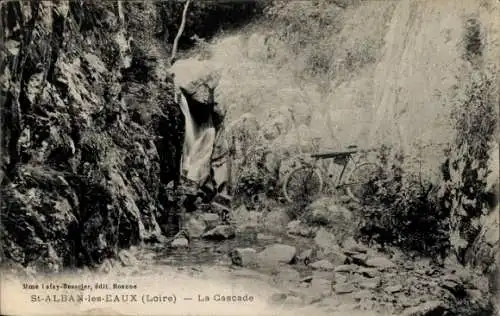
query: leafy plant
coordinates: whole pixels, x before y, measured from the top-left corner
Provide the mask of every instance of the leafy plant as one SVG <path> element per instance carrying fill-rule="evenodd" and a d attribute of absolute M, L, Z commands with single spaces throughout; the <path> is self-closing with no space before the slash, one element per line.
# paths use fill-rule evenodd
<path fill-rule="evenodd" d="M 360 238 L 369 242 L 374 241 L 383 245 L 392 245 L 420 253 L 444 256 L 448 247 L 447 214 L 442 212 L 434 202 L 432 184 L 420 178 L 417 170 L 410 171 L 403 168 L 406 158 L 402 151 L 383 148 L 379 154 L 379 161 L 384 167 L 375 180 L 375 190 L 373 195 L 364 197 L 361 213 L 362 218 L 359 230 Z"/>

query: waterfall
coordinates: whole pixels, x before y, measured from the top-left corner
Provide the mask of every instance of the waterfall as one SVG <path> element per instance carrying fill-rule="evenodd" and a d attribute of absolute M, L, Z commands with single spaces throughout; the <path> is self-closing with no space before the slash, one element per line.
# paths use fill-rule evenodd
<path fill-rule="evenodd" d="M 185 119 L 185 134 L 183 148 L 183 154 L 181 160 L 181 174 L 190 180 L 194 181 L 199 184 L 203 184 L 210 174 L 210 164 L 213 147 L 215 140 L 215 128 L 213 124 L 211 115 L 208 117 L 207 121 L 199 125 L 194 121 L 189 108 L 187 100 L 181 92 L 180 94 L 180 107 Z"/>

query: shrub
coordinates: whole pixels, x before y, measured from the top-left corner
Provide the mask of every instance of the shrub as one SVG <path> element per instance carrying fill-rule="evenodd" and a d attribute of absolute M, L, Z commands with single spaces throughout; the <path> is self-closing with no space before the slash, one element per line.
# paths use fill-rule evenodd
<path fill-rule="evenodd" d="M 450 214 L 450 228 L 452 232 L 453 244 L 459 259 L 463 260 L 465 249 L 472 244 L 480 230 L 479 219 L 488 209 L 487 177 L 489 172 L 488 167 L 488 162 L 491 143 L 495 134 L 497 123 L 497 115 L 495 111 L 496 97 L 493 76 L 485 72 L 477 70 L 472 72 L 471 77 L 465 84 L 463 97 L 460 98 L 452 116 L 456 132 L 455 142 L 448 158 L 443 165 L 443 184 L 440 193 L 440 197 L 443 201 L 443 207 L 447 209 Z"/>
<path fill-rule="evenodd" d="M 423 254 L 439 255 L 444 256 L 448 247 L 447 214 L 442 212 L 434 202 L 432 184 L 422 179 L 417 170 L 410 171 L 403 168 L 406 158 L 402 151 L 393 151 L 386 147 L 379 152 L 379 162 L 385 168 L 375 177 L 373 194 L 364 198 L 361 209 L 362 217 L 359 229 L 360 237 L 368 242 L 374 241 L 384 245 L 392 245 Z"/>

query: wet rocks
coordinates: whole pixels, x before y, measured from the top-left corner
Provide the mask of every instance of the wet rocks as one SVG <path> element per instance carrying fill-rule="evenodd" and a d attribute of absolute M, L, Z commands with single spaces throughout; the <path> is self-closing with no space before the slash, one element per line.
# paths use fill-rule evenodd
<path fill-rule="evenodd" d="M 347 261 L 347 256 L 344 255 L 341 251 L 335 250 L 331 250 L 325 253 L 325 258 L 327 258 L 334 266 L 341 265 L 345 264 Z"/>
<path fill-rule="evenodd" d="M 350 256 L 350 261 L 351 259 L 352 263 L 363 266 L 364 265 L 366 265 L 366 261 L 368 257 L 366 254 L 358 253 L 357 253 Z"/>
<path fill-rule="evenodd" d="M 202 234 L 201 238 L 208 240 L 221 240 L 230 239 L 235 237 L 235 230 L 232 226 L 228 225 L 219 225 L 214 228 Z"/>
<path fill-rule="evenodd" d="M 203 213 L 199 215 L 201 216 L 200 217 L 204 222 L 204 223 L 207 227 L 209 229 L 215 228 L 220 221 L 220 218 L 218 214 L 210 213 Z"/>
<path fill-rule="evenodd" d="M 357 267 L 359 266 L 350 264 L 348 265 L 339 265 L 334 268 L 334 271 L 340 273 L 346 272 L 348 273 L 356 271 L 359 268 Z"/>
<path fill-rule="evenodd" d="M 207 226 L 204 221 L 199 218 L 195 217 L 192 217 L 188 219 L 188 220 L 185 224 L 185 228 L 188 233 L 190 237 L 197 238 L 201 236 L 206 230 Z"/>
<path fill-rule="evenodd" d="M 238 231 L 243 231 L 250 227 L 258 227 L 261 219 L 261 213 L 256 211 L 249 211 L 243 204 L 237 208 L 231 214 L 231 223 L 236 227 Z"/>
<path fill-rule="evenodd" d="M 379 288 L 381 284 L 381 279 L 379 278 L 373 278 L 373 279 L 361 281 L 359 284 L 360 288 L 364 289 L 373 290 Z"/>
<path fill-rule="evenodd" d="M 234 265 L 246 267 L 255 263 L 257 259 L 257 252 L 255 249 L 251 248 L 236 248 L 230 253 L 230 257 L 232 262 Z"/>
<path fill-rule="evenodd" d="M 313 278 L 311 282 L 311 285 L 309 289 L 312 294 L 318 296 L 327 296 L 331 294 L 332 292 L 332 281 L 327 279 L 319 278 Z"/>
<path fill-rule="evenodd" d="M 309 265 L 314 269 L 317 270 L 330 271 L 334 270 L 335 267 L 330 261 L 326 260 L 323 259 L 315 262 Z"/>
<path fill-rule="evenodd" d="M 441 301 L 428 301 L 430 302 L 423 303 L 417 306 L 405 309 L 402 315 L 407 316 L 438 316 L 445 315 L 445 313 L 450 307 Z"/>
<path fill-rule="evenodd" d="M 262 222 L 264 229 L 270 232 L 284 232 L 288 223 L 291 221 L 285 209 L 283 208 L 277 208 L 264 215 Z"/>
<path fill-rule="evenodd" d="M 299 220 L 293 220 L 287 224 L 287 233 L 291 235 L 295 235 L 305 237 L 313 237 L 315 233 L 315 229 L 304 223 Z"/>
<path fill-rule="evenodd" d="M 303 262 L 306 265 L 308 265 L 311 261 L 313 257 L 314 253 L 313 249 L 309 249 L 302 251 L 297 257 L 297 258 L 299 262 Z"/>
<path fill-rule="evenodd" d="M 326 250 L 330 250 L 336 248 L 337 243 L 337 239 L 336 236 L 324 228 L 320 228 L 316 233 L 316 235 L 314 239 L 315 244 L 320 248 Z"/>
<path fill-rule="evenodd" d="M 337 240 L 344 240 L 351 236 L 353 227 L 352 223 L 353 221 L 353 215 L 348 209 L 338 204 L 337 200 L 330 198 L 320 198 L 308 206 L 306 210 L 308 214 L 307 219 L 308 222 L 313 224 L 326 226 L 330 227 L 335 234 Z"/>
<path fill-rule="evenodd" d="M 337 294 L 346 294 L 351 293 L 356 290 L 353 284 L 349 282 L 344 282 L 346 283 L 339 283 L 334 286 L 334 292 Z"/>
<path fill-rule="evenodd" d="M 357 242 L 351 237 L 350 237 L 343 241 L 342 246 L 344 249 L 354 254 L 355 253 L 359 253 L 363 254 L 368 252 L 368 248 L 362 245 Z"/>
<path fill-rule="evenodd" d="M 263 241 L 267 241 L 276 239 L 276 237 L 275 236 L 262 233 L 257 233 L 257 237 L 256 235 L 257 240 Z"/>
<path fill-rule="evenodd" d="M 189 242 L 187 238 L 181 237 L 182 238 L 177 238 L 172 241 L 171 246 L 173 248 L 188 248 L 189 246 Z"/>
<path fill-rule="evenodd" d="M 375 268 L 362 268 L 357 272 L 359 273 L 365 277 L 370 278 L 374 278 L 380 275 L 380 271 Z"/>
<path fill-rule="evenodd" d="M 382 270 L 396 267 L 396 266 L 393 262 L 388 259 L 384 257 L 373 257 L 366 260 L 365 265 L 369 267 L 374 267 Z"/>
<path fill-rule="evenodd" d="M 132 253 L 126 250 L 122 250 L 118 253 L 118 257 L 123 266 L 135 266 L 139 264 L 139 262 Z"/>
<path fill-rule="evenodd" d="M 386 292 L 390 294 L 392 294 L 396 293 L 401 292 L 403 288 L 401 284 L 397 284 L 389 286 L 388 286 L 383 290 Z"/>
<path fill-rule="evenodd" d="M 266 264 L 287 263 L 292 263 L 296 259 L 296 255 L 297 251 L 295 247 L 287 245 L 281 244 L 274 244 L 267 247 L 262 251 L 258 255 L 258 259 L 261 264 Z"/>

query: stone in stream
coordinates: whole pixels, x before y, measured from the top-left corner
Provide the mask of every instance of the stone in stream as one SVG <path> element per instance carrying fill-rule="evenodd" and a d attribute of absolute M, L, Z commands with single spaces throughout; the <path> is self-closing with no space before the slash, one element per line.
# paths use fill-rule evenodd
<path fill-rule="evenodd" d="M 272 265 L 278 263 L 292 263 L 296 258 L 296 253 L 297 251 L 295 247 L 287 245 L 281 244 L 274 244 L 267 247 L 262 251 L 258 255 L 258 259 L 260 264 L 267 265 Z"/>
<path fill-rule="evenodd" d="M 218 226 L 206 232 L 202 235 L 202 238 L 209 240 L 221 240 L 230 239 L 235 237 L 235 231 L 233 227 L 229 225 L 218 225 Z"/>
<path fill-rule="evenodd" d="M 278 208 L 264 215 L 263 222 L 264 229 L 270 232 L 275 232 L 279 233 L 285 231 L 287 223 L 291 220 L 285 208 Z"/>
<path fill-rule="evenodd" d="M 316 278 L 324 279 L 333 280 L 337 277 L 336 276 L 332 271 L 314 270 L 313 273 L 313 277 Z"/>
<path fill-rule="evenodd" d="M 331 233 L 322 227 L 316 233 L 314 240 L 315 244 L 324 250 L 330 250 L 338 248 L 337 245 L 337 240 L 334 234 Z"/>
<path fill-rule="evenodd" d="M 214 228 L 219 224 L 220 220 L 220 218 L 218 214 L 212 213 L 202 213 L 201 215 L 200 213 L 200 218 L 204 221 L 205 225 L 210 229 Z"/>
<path fill-rule="evenodd" d="M 269 235 L 261 233 L 257 233 L 257 240 L 265 241 L 274 240 L 276 237 L 272 235 Z"/>
<path fill-rule="evenodd" d="M 308 249 L 303 251 L 298 255 L 297 259 L 301 262 L 302 262 L 306 265 L 308 265 L 310 262 L 313 256 L 313 249 Z"/>
<path fill-rule="evenodd" d="M 348 283 L 339 283 L 334 286 L 334 292 L 337 294 L 347 294 L 353 292 L 355 289 L 354 285 L 352 283 L 346 282 Z"/>
<path fill-rule="evenodd" d="M 352 295 L 355 300 L 369 300 L 373 297 L 373 293 L 371 291 L 367 290 L 362 290 L 357 292 L 356 292 Z"/>
<path fill-rule="evenodd" d="M 367 280 L 363 281 L 359 283 L 360 288 L 363 289 L 367 289 L 371 290 L 376 289 L 380 287 L 380 278 L 373 278 L 375 279 Z"/>
<path fill-rule="evenodd" d="M 328 260 L 324 260 L 325 259 L 314 262 L 310 265 L 313 269 L 326 271 L 330 271 L 334 270 L 335 266 L 330 262 Z"/>
<path fill-rule="evenodd" d="M 386 269 L 393 268 L 396 266 L 393 262 L 388 259 L 384 257 L 374 257 L 366 260 L 365 265 L 369 267 L 374 267 L 380 269 Z"/>
<path fill-rule="evenodd" d="M 368 258 L 369 257 L 365 254 L 357 253 L 350 256 L 350 261 L 351 259 L 352 263 L 359 265 L 365 265 Z"/>
<path fill-rule="evenodd" d="M 347 256 L 342 253 L 341 251 L 335 250 L 330 250 L 332 251 L 328 251 L 325 255 L 325 259 L 326 257 L 334 266 L 341 265 L 345 264 L 347 261 Z"/>
<path fill-rule="evenodd" d="M 188 219 L 185 225 L 185 229 L 188 233 L 190 237 L 197 238 L 199 238 L 206 231 L 207 227 L 207 226 L 202 219 L 194 216 Z"/>
<path fill-rule="evenodd" d="M 380 275 L 380 271 L 375 268 L 360 268 L 358 272 L 362 275 L 369 278 L 373 278 L 378 276 Z"/>
<path fill-rule="evenodd" d="M 403 288 L 401 284 L 395 284 L 397 285 L 388 286 L 384 289 L 386 293 L 392 294 L 396 293 L 401 292 Z"/>
<path fill-rule="evenodd" d="M 126 250 L 121 250 L 118 255 L 119 259 L 123 266 L 135 266 L 139 264 L 139 263 L 135 256 L 131 254 L 132 253 Z"/>
<path fill-rule="evenodd" d="M 327 279 L 317 278 L 313 278 L 311 282 L 311 285 L 309 289 L 310 290 L 312 295 L 315 296 L 323 296 L 321 297 L 329 296 L 332 292 L 332 281 Z"/>
<path fill-rule="evenodd" d="M 287 226 L 287 234 L 300 236 L 305 237 L 313 237 L 315 234 L 315 229 L 302 222 L 299 220 L 294 220 L 290 222 L 289 222 Z"/>
<path fill-rule="evenodd" d="M 334 271 L 337 272 L 341 273 L 344 272 L 349 272 L 349 273 L 357 270 L 358 268 L 358 266 L 357 265 L 349 264 L 347 265 L 340 265 L 336 267 L 335 267 Z"/>
<path fill-rule="evenodd" d="M 436 300 L 434 301 L 429 301 L 421 304 L 417 306 L 405 309 L 402 314 L 404 316 L 440 316 L 444 315 L 449 310 L 449 306 L 445 304 L 445 303 L 441 301 Z"/>
<path fill-rule="evenodd" d="M 185 248 L 189 247 L 189 243 L 188 239 L 181 237 L 183 238 L 177 238 L 171 243 L 171 247 L 176 248 Z"/>
<path fill-rule="evenodd" d="M 353 237 L 348 237 L 342 244 L 343 248 L 351 252 L 356 253 L 366 253 L 368 252 L 368 248 L 362 245 L 355 241 Z"/>
<path fill-rule="evenodd" d="M 245 267 L 247 266 L 255 263 L 257 258 L 257 253 L 255 249 L 251 248 L 235 248 L 230 254 L 231 260 L 234 265 Z"/>

